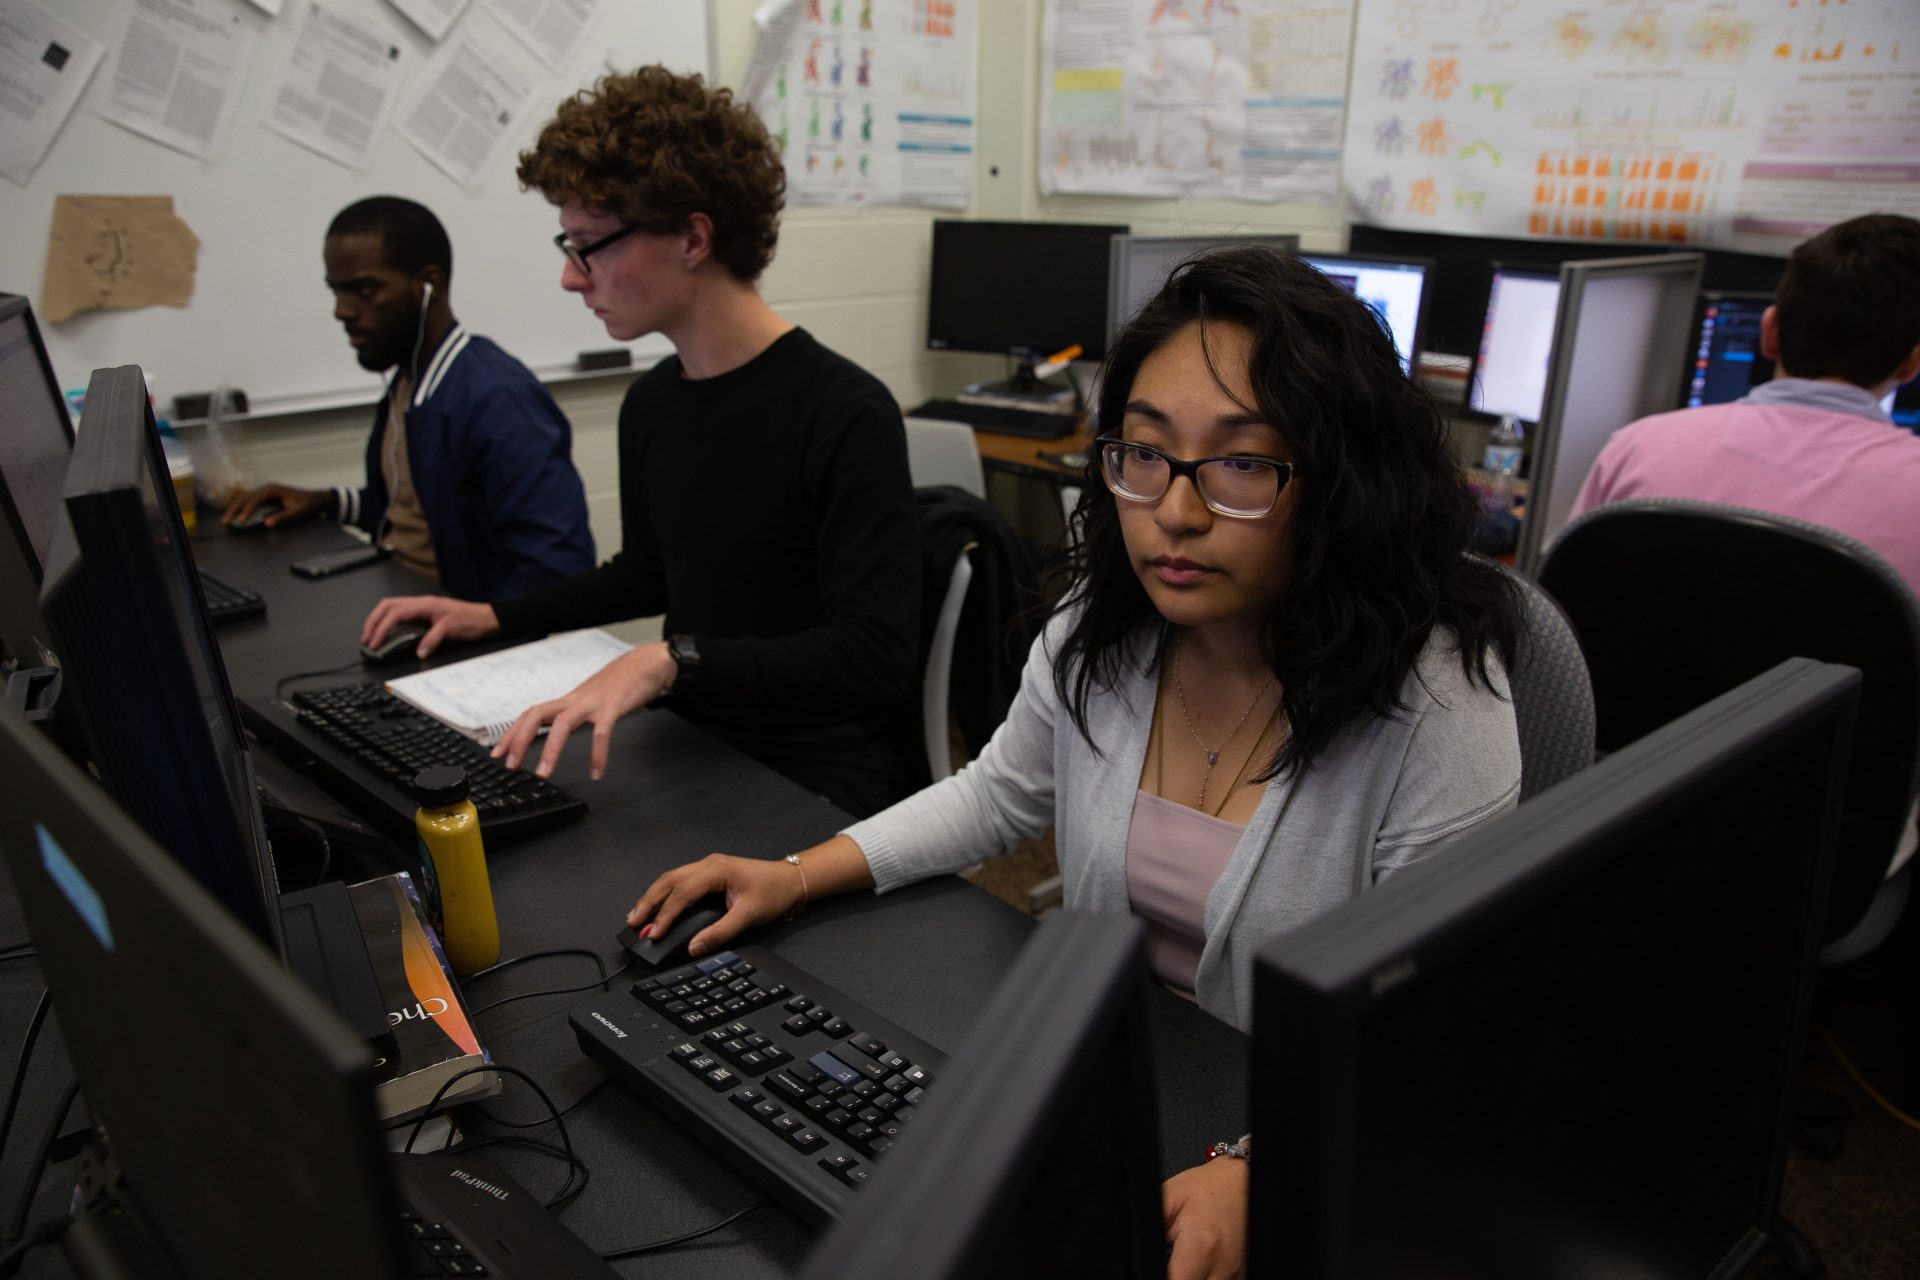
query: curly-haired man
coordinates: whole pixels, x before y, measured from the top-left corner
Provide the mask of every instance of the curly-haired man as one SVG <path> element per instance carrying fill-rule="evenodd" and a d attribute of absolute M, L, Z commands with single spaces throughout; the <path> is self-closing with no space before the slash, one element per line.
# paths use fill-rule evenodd
<path fill-rule="evenodd" d="M 492 607 L 421 597 L 383 601 L 367 619 L 364 639 L 375 643 L 394 622 L 417 617 L 434 625 L 419 647 L 424 656 L 444 639 L 580 627 L 663 612 L 668 639 L 622 656 L 563 698 L 531 708 L 495 749 L 515 768 L 547 724 L 552 728 L 535 772 L 546 776 L 574 728 L 592 725 L 591 776 L 602 776 L 613 722 L 671 689 L 674 709 L 854 814 L 872 813 L 910 790 L 897 718 L 916 680 L 920 579 L 916 526 L 900 412 L 883 384 L 781 317 L 755 287 L 776 246 L 786 178 L 777 148 L 753 111 L 695 77 L 650 67 L 610 76 L 564 102 L 519 164 L 520 181 L 558 206 L 563 289 L 577 293 L 617 340 L 664 334 L 676 352 L 634 382 L 618 423 L 624 549 L 600 567 Z"/>

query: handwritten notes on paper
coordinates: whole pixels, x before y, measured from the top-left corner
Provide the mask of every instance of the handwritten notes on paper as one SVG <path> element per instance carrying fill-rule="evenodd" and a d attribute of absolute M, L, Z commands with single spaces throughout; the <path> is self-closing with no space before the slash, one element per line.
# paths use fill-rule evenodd
<path fill-rule="evenodd" d="M 48 321 L 58 323 L 84 311 L 137 308 L 158 305 L 185 306 L 193 296 L 199 240 L 175 212 L 171 196 L 94 196 L 62 195 L 55 199 L 40 309 Z"/>

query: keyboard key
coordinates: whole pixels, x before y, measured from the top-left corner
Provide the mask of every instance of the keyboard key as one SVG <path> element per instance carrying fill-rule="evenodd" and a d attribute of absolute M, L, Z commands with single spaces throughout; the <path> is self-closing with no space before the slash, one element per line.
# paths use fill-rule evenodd
<path fill-rule="evenodd" d="M 796 1102 L 802 1101 L 813 1093 L 811 1088 L 782 1071 L 768 1077 L 766 1083 L 771 1090 Z"/>
<path fill-rule="evenodd" d="M 768 1121 L 769 1126 L 781 1134 L 788 1136 L 804 1128 L 803 1122 L 798 1118 L 792 1115 L 783 1114 Z"/>
<path fill-rule="evenodd" d="M 724 1091 L 732 1088 L 739 1083 L 739 1077 L 732 1071 L 722 1066 L 705 1073 L 703 1078 L 708 1087 L 716 1091 Z"/>
<path fill-rule="evenodd" d="M 810 1061 L 812 1065 L 844 1087 L 852 1087 L 856 1082 L 863 1079 L 859 1073 L 830 1053 L 823 1051 L 813 1055 Z"/>
<path fill-rule="evenodd" d="M 851 1025 L 843 1018 L 835 1017 L 824 1023 L 821 1028 L 823 1032 L 829 1036 L 837 1039 L 847 1036 L 852 1030 Z"/>
<path fill-rule="evenodd" d="M 700 1056 L 701 1052 L 697 1045 L 688 1042 L 679 1044 L 669 1052 L 669 1056 L 674 1060 L 683 1064 L 696 1057 Z"/>
<path fill-rule="evenodd" d="M 882 1087 L 889 1092 L 903 1093 L 912 1087 L 905 1077 L 896 1073 L 886 1078 L 882 1083 Z"/>
<path fill-rule="evenodd" d="M 908 1089 L 902 1096 L 907 1105 L 917 1107 L 924 1100 L 925 1092 L 923 1088 L 916 1087 Z"/>
<path fill-rule="evenodd" d="M 757 1075 L 775 1065 L 758 1052 L 748 1050 L 735 1059 L 736 1066 L 749 1075 Z"/>
<path fill-rule="evenodd" d="M 682 1064 L 694 1073 L 702 1075 L 720 1065 L 719 1061 L 709 1054 L 701 1053 L 692 1058 L 682 1060 Z"/>
<path fill-rule="evenodd" d="M 923 1065 L 913 1065 L 900 1072 L 916 1085 L 923 1087 L 933 1082 L 933 1075 Z"/>
<path fill-rule="evenodd" d="M 776 1045 L 770 1044 L 760 1051 L 770 1065 L 778 1065 L 793 1061 L 793 1057 L 790 1053 Z"/>
<path fill-rule="evenodd" d="M 797 1149 L 803 1152 L 810 1152 L 826 1145 L 825 1139 L 812 1129 L 802 1128 L 786 1135 L 787 1141 Z"/>
<path fill-rule="evenodd" d="M 788 1074 L 809 1085 L 816 1085 L 823 1079 L 827 1078 L 827 1072 L 815 1064 L 809 1062 L 796 1064 L 789 1069 Z"/>
<path fill-rule="evenodd" d="M 868 1139 L 865 1146 L 869 1154 L 877 1157 L 892 1146 L 892 1140 L 877 1131 L 873 1136 Z"/>
<path fill-rule="evenodd" d="M 808 1021 L 804 1015 L 797 1014 L 783 1021 L 783 1028 L 793 1035 L 802 1035 L 806 1034 L 814 1029 L 813 1024 Z"/>
<path fill-rule="evenodd" d="M 770 1125 L 778 1118 L 785 1114 L 785 1110 L 770 1100 L 762 1100 L 751 1109 L 753 1115 L 763 1123 Z"/>
<path fill-rule="evenodd" d="M 890 1113 L 903 1105 L 902 1100 L 896 1095 L 883 1091 L 869 1100 L 869 1105 L 883 1113 Z"/>
<path fill-rule="evenodd" d="M 858 1119 L 869 1125 L 875 1125 L 884 1118 L 884 1114 L 875 1107 L 868 1105 L 860 1109 L 857 1113 Z"/>
<path fill-rule="evenodd" d="M 856 1032 L 848 1038 L 848 1044 L 862 1053 L 872 1058 L 877 1059 L 886 1052 L 886 1046 L 881 1042 L 865 1032 Z"/>
<path fill-rule="evenodd" d="M 882 1065 L 869 1058 L 853 1056 L 850 1064 L 871 1082 L 877 1082 L 886 1077 L 888 1073 Z"/>
<path fill-rule="evenodd" d="M 851 1092 L 857 1097 L 865 1101 L 869 1101 L 883 1091 L 878 1084 L 869 1079 L 862 1078 L 856 1081 L 851 1087 Z"/>
<path fill-rule="evenodd" d="M 844 1108 L 836 1107 L 826 1113 L 822 1118 L 825 1124 L 836 1130 L 843 1130 L 856 1119 L 853 1113 Z"/>
<path fill-rule="evenodd" d="M 845 1128 L 845 1135 L 850 1142 L 863 1142 L 876 1131 L 868 1124 L 857 1119 Z"/>
<path fill-rule="evenodd" d="M 752 1111 L 761 1103 L 768 1100 L 758 1088 L 748 1087 L 735 1092 L 730 1099 L 734 1104 L 744 1110 Z"/>
<path fill-rule="evenodd" d="M 896 1052 L 889 1052 L 882 1055 L 879 1060 L 892 1071 L 900 1072 L 912 1065 L 910 1061 Z"/>
<path fill-rule="evenodd" d="M 834 1015 L 831 1010 L 816 1005 L 805 1012 L 802 1016 L 815 1026 L 821 1026 L 834 1019 Z"/>
<path fill-rule="evenodd" d="M 814 1002 L 809 998 L 803 995 L 799 995 L 787 1000 L 784 1007 L 790 1012 L 798 1014 L 806 1012 L 814 1007 Z"/>
<path fill-rule="evenodd" d="M 836 1108 L 834 1100 L 819 1094 L 815 1094 L 804 1101 L 801 1105 L 802 1109 L 816 1117 L 824 1117 Z"/>
<path fill-rule="evenodd" d="M 837 1153 L 831 1156 L 822 1158 L 819 1162 L 820 1167 L 849 1185 L 859 1185 L 852 1176 L 857 1172 L 864 1172 L 863 1166 L 851 1157 L 844 1154 Z"/>

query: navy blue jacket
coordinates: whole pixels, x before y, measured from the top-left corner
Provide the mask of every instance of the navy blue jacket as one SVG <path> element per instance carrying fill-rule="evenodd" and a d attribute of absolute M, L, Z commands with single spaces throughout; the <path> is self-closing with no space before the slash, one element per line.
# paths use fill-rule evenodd
<path fill-rule="evenodd" d="M 479 602 L 510 598 L 594 567 L 595 554 L 582 482 L 570 459 L 571 427 L 548 393 L 529 369 L 486 338 L 472 335 L 455 323 L 423 369 L 406 413 L 406 441 L 412 481 L 425 515 L 442 585 L 455 596 Z M 389 498 L 380 456 L 392 383 L 380 402 L 366 452 L 367 486 L 358 490 L 339 488 L 339 519 L 379 537 Z"/>

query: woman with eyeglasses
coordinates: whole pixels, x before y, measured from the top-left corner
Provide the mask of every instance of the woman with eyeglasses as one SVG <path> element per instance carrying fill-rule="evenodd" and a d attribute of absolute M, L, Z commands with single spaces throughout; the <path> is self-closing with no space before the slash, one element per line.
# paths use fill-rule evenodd
<path fill-rule="evenodd" d="M 965 867 L 1053 824 L 1067 907 L 1135 913 L 1147 923 L 1152 970 L 1163 984 L 1245 1031 L 1252 1025 L 1252 959 L 1261 945 L 1439 850 L 1447 840 L 1517 803 L 1520 750 L 1505 678 L 1522 629 L 1516 592 L 1494 566 L 1465 554 L 1477 511 L 1433 402 L 1403 374 L 1388 334 L 1367 305 L 1296 258 L 1244 246 L 1215 251 L 1183 264 L 1111 346 L 1101 384 L 1096 465 L 1102 482 L 1082 498 L 1076 571 L 1066 599 L 1032 650 L 1009 719 L 970 767 L 811 849 L 774 861 L 716 855 L 661 875 L 636 902 L 627 922 L 663 932 L 693 899 L 723 891 L 729 911 L 694 938 L 695 956 L 823 895 L 870 887 L 880 892 Z M 1165 1186 L 1174 1275 L 1232 1274 L 1244 1260 L 1246 1160 L 1222 1158 L 1179 1174 Z"/>

